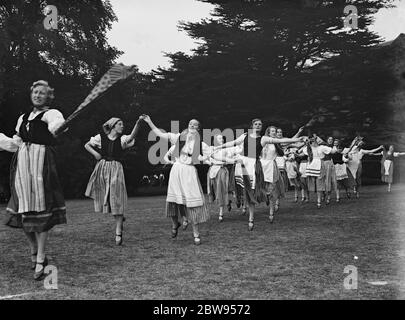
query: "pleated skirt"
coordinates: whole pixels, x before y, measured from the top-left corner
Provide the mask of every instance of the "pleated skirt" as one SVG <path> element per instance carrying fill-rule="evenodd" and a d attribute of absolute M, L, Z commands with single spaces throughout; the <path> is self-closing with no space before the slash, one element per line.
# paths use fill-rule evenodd
<path fill-rule="evenodd" d="M 48 231 L 57 225 L 66 223 L 66 209 L 62 187 L 59 180 L 56 165 L 56 152 L 55 147 L 36 144 L 24 143 L 14 155 L 12 159 L 10 171 L 10 182 L 11 196 L 6 210 L 5 225 L 16 228 L 21 228 L 26 232 L 35 232 L 39 233 Z"/>
<path fill-rule="evenodd" d="M 115 216 L 119 216 L 123 215 L 127 207 L 127 201 L 128 201 L 123 168 L 121 163 L 117 161 L 107 161 L 103 159 L 97 163 L 89 180 L 86 190 L 85 195 L 93 199 L 94 201 L 94 210 L 98 213 L 110 213 Z"/>
<path fill-rule="evenodd" d="M 204 196 L 197 172 L 196 168 L 192 165 L 183 164 L 179 162 L 175 162 L 170 172 L 168 186 L 166 202 L 166 216 L 171 217 L 186 216 L 188 220 L 195 224 L 202 223 L 208 221 L 210 216 L 205 201 Z"/>
<path fill-rule="evenodd" d="M 224 206 L 228 204 L 229 198 L 229 173 L 227 167 L 221 167 L 214 178 L 210 178 L 210 170 L 208 171 L 207 176 L 207 189 L 210 202 L 216 202 L 220 206 Z"/>

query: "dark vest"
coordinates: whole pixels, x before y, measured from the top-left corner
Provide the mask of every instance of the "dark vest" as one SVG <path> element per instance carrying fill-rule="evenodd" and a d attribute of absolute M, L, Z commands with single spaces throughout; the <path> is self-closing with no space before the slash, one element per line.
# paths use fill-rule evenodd
<path fill-rule="evenodd" d="M 101 138 L 101 154 L 103 159 L 107 161 L 117 161 L 122 162 L 125 154 L 125 150 L 122 148 L 121 143 L 121 138 L 120 136 L 118 137 L 114 140 L 109 139 L 107 135 L 102 131 L 100 134 Z"/>
<path fill-rule="evenodd" d="M 336 153 L 331 155 L 332 156 L 332 160 L 334 164 L 341 164 L 345 163 L 343 161 L 343 154 L 341 153 Z"/>
<path fill-rule="evenodd" d="M 263 148 L 261 144 L 261 137 L 253 138 L 249 136 L 251 135 L 247 135 L 244 141 L 243 155 L 250 158 L 254 158 L 258 159 L 260 157 Z"/>
<path fill-rule="evenodd" d="M 46 111 L 39 113 L 33 120 L 28 120 L 30 112 L 25 113 L 19 130 L 19 134 L 22 140 L 25 142 L 33 143 L 43 145 L 56 145 L 57 141 L 55 137 L 49 132 L 47 123 L 41 120 L 43 116 Z"/>

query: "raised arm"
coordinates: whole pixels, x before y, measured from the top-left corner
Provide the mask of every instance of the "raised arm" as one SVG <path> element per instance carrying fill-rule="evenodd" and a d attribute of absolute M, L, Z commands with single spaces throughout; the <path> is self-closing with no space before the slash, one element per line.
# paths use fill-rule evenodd
<path fill-rule="evenodd" d="M 158 136 L 163 139 L 169 140 L 169 134 L 163 131 L 156 127 L 148 115 L 142 115 L 140 118 L 144 120 L 149 126 L 154 133 Z"/>
<path fill-rule="evenodd" d="M 378 151 L 381 149 L 383 149 L 383 146 L 378 146 L 380 147 L 370 150 L 368 150 L 362 149 L 362 153 L 367 154 L 365 155 L 369 155 Z"/>
<path fill-rule="evenodd" d="M 229 148 L 242 144 L 244 140 L 247 135 L 248 134 L 244 133 L 236 139 L 232 141 L 227 142 L 219 146 L 215 147 L 214 148 L 215 151 L 220 149 Z"/>
<path fill-rule="evenodd" d="M 129 137 L 128 138 L 127 143 L 131 143 L 135 138 L 139 130 L 140 124 L 140 120 L 144 119 L 143 118 L 143 116 L 140 116 L 138 120 L 137 120 L 131 133 Z"/>
<path fill-rule="evenodd" d="M 269 136 L 263 136 L 261 140 L 262 147 L 263 146 L 267 145 L 265 144 L 282 143 L 291 143 L 300 142 L 304 141 L 305 137 L 293 138 L 280 138 L 282 139 L 267 137 Z"/>
<path fill-rule="evenodd" d="M 306 126 L 301 126 L 303 127 L 300 127 L 296 134 L 291 138 L 298 138 L 301 134 L 303 131 L 305 127 Z"/>

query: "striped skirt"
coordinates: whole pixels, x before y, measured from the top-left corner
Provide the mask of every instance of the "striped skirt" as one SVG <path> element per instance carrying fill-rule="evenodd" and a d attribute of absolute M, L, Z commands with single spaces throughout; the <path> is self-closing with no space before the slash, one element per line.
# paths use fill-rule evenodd
<path fill-rule="evenodd" d="M 183 164 L 179 162 L 175 162 L 171 169 L 169 178 L 166 202 L 166 216 L 171 217 L 186 216 L 188 220 L 195 224 L 206 222 L 210 216 L 205 201 L 204 196 L 197 172 L 196 168 L 192 165 Z"/>
<path fill-rule="evenodd" d="M 307 176 L 308 186 L 308 190 L 312 192 L 322 192 L 326 191 L 326 168 L 325 161 L 321 160 L 320 161 L 319 176 L 311 176 L 311 174 L 308 174 L 309 172 L 313 172 L 315 170 L 308 170 L 309 166 L 307 167 Z"/>
<path fill-rule="evenodd" d="M 54 147 L 41 145 L 37 144 L 23 143 L 13 157 L 11 164 L 11 177 L 10 181 L 11 195 L 6 211 L 6 215 L 5 224 L 11 227 L 19 228 L 23 228 L 25 232 L 35 232 L 39 233 L 49 231 L 53 226 L 66 223 L 66 208 L 62 190 L 56 168 L 56 152 Z"/>
<path fill-rule="evenodd" d="M 337 180 L 336 175 L 335 166 L 332 161 L 333 160 L 326 160 L 328 161 L 324 161 L 325 167 L 325 174 L 326 172 L 325 179 L 325 184 L 326 190 L 324 191 L 331 192 L 333 189 L 336 193 L 337 187 Z"/>
<path fill-rule="evenodd" d="M 228 204 L 229 198 L 229 188 L 228 190 L 229 182 L 229 173 L 227 167 L 221 167 L 218 171 L 214 177 L 209 177 L 213 167 L 211 166 L 207 174 L 207 192 L 211 203 L 212 202 L 216 202 L 220 206 L 224 206 Z"/>
<path fill-rule="evenodd" d="M 95 212 L 111 213 L 115 216 L 124 215 L 127 205 L 127 194 L 123 169 L 122 164 L 117 161 L 107 161 L 103 159 L 97 163 L 89 180 L 86 190 L 85 195 L 93 199 Z"/>

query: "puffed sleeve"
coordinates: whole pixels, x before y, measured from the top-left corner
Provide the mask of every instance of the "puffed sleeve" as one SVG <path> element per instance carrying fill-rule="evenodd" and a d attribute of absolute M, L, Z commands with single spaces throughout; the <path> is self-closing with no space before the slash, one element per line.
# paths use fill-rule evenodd
<path fill-rule="evenodd" d="M 1 133 L 0 134 L 0 151 L 16 152 L 21 144 L 22 142 L 21 138 L 19 136 L 15 135 L 11 138 Z"/>
<path fill-rule="evenodd" d="M 101 138 L 100 134 L 99 134 L 95 136 L 90 138 L 89 142 L 88 143 L 93 147 L 101 148 Z"/>
<path fill-rule="evenodd" d="M 17 123 L 15 129 L 18 134 L 23 120 L 23 116 L 25 115 L 22 115 L 18 118 Z"/>
<path fill-rule="evenodd" d="M 60 127 L 65 120 L 62 113 L 59 111 L 55 109 L 51 109 L 47 111 L 44 116 L 43 119 L 48 125 L 48 130 L 52 133 L 53 133 L 57 130 L 56 129 Z"/>
<path fill-rule="evenodd" d="M 169 132 L 167 133 L 168 135 L 168 140 L 169 140 L 171 144 L 175 144 L 180 136 L 180 133 L 175 133 Z"/>
<path fill-rule="evenodd" d="M 321 146 L 321 152 L 324 154 L 330 154 L 332 152 L 332 148 L 327 146 L 323 146 L 325 145 Z"/>
<path fill-rule="evenodd" d="M 132 139 L 132 141 L 129 141 L 130 136 L 128 135 L 122 135 L 121 138 L 121 145 L 123 149 L 126 149 L 131 147 L 134 146 L 135 142 L 135 139 Z"/>

